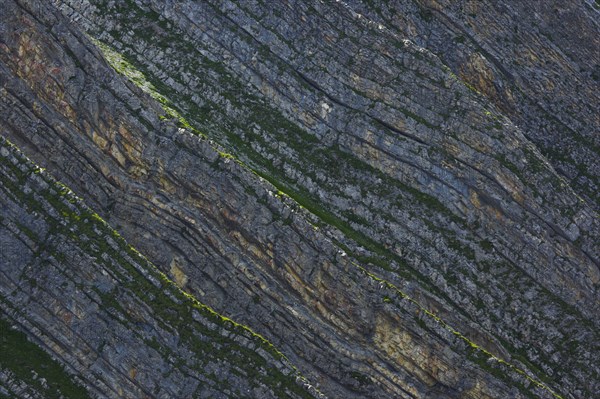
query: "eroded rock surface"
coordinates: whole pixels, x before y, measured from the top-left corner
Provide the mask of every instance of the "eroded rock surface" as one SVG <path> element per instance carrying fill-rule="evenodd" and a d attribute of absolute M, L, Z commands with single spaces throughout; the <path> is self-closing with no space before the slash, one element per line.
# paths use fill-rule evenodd
<path fill-rule="evenodd" d="M 54 0 L 49 4 L 36 1 L 6 1 L 1 23 L 0 65 L 2 133 L 69 186 L 172 280 L 219 312 L 244 323 L 271 341 L 327 396 L 352 398 L 533 397 L 586 398 L 600 390 L 599 305 L 598 133 L 597 90 L 593 90 L 598 44 L 597 12 L 591 5 L 568 2 L 542 9 L 500 6 L 493 2 L 325 2 L 121 1 Z M 567 13 L 589 40 L 577 50 L 571 47 L 556 22 L 555 8 Z M 528 32 L 516 36 L 524 45 L 499 40 L 512 30 Z M 511 25 L 501 21 L 521 14 L 528 16 Z M 548 29 L 562 38 L 548 39 Z"/>
<path fill-rule="evenodd" d="M 127 398 L 154 397 L 291 397 L 298 398 L 319 397 L 292 365 L 273 346 L 250 330 L 224 318 L 186 294 L 130 246 L 95 213 L 84 205 L 69 189 L 55 181 L 28 160 L 9 143 L 2 139 L 0 150 L 1 204 L 0 239 L 2 272 L 0 281 L 2 344 L 3 357 L 0 363 L 0 393 L 9 397 L 30 398 L 67 397 L 75 398 L 94 397 Z M 33 342 L 52 354 L 53 360 L 25 338 L 22 331 L 34 338 Z"/>

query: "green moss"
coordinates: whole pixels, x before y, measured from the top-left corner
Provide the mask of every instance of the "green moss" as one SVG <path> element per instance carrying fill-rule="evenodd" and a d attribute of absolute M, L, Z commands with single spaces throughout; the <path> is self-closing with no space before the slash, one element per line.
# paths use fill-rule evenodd
<path fill-rule="evenodd" d="M 498 160 L 502 166 L 506 167 L 507 168 L 517 176 L 521 181 L 525 180 L 522 177 L 520 169 L 510 161 L 508 160 L 504 154 L 500 154 L 495 156 L 496 160 Z"/>
<path fill-rule="evenodd" d="M 29 341 L 23 332 L 13 329 L 10 323 L 0 317 L 0 370 L 10 370 L 18 381 L 22 381 L 44 395 L 45 398 L 52 399 L 70 398 L 77 399 L 91 398 L 88 392 L 73 379 L 58 362 L 53 359 L 36 344 Z M 46 384 L 42 384 L 41 378 L 46 379 Z"/>
<path fill-rule="evenodd" d="M 95 289 L 95 291 L 100 298 L 102 302 L 102 308 L 108 310 L 112 309 L 124 315 L 127 314 L 123 308 L 121 304 L 117 298 L 117 290 L 105 293 L 100 291 L 99 289 Z"/>
<path fill-rule="evenodd" d="M 419 9 L 419 15 L 423 20 L 427 22 L 431 22 L 433 19 L 433 14 L 431 10 L 420 6 Z"/>
<path fill-rule="evenodd" d="M 423 319 L 419 317 L 415 317 L 415 322 L 423 329 L 427 331 L 431 331 L 429 327 L 428 327 L 426 323 Z"/>
<path fill-rule="evenodd" d="M 32 230 L 23 224 L 19 223 L 20 222 L 15 222 L 20 231 L 24 233 L 28 238 L 35 242 L 39 240 L 39 238 L 37 234 Z"/>
<path fill-rule="evenodd" d="M 194 130 L 189 123 L 166 97 L 161 94 L 139 69 L 135 67 L 125 56 L 115 51 L 109 46 L 91 37 L 90 38 L 102 51 L 105 58 L 116 71 L 126 77 L 131 81 L 161 104 L 165 114 L 160 117 L 167 119 L 175 119 L 180 126 L 192 130 Z"/>
<path fill-rule="evenodd" d="M 493 248 L 493 243 L 489 240 L 485 239 L 487 240 L 484 240 L 480 241 L 480 247 L 484 249 L 485 251 L 490 252 Z"/>
<path fill-rule="evenodd" d="M 544 163 L 540 158 L 540 157 L 535 154 L 532 149 L 525 147 L 523 151 L 529 167 L 533 173 L 538 174 L 547 170 L 547 167 Z"/>
<path fill-rule="evenodd" d="M 362 386 L 367 386 L 371 384 L 372 382 L 369 376 L 366 375 L 356 371 L 352 371 L 350 374 L 351 377 L 357 381 Z"/>

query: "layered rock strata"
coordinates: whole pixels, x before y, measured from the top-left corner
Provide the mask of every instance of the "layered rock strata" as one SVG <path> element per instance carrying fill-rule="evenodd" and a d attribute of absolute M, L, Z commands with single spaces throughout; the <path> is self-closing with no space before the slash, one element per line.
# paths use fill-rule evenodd
<path fill-rule="evenodd" d="M 0 222 L 0 293 L 1 327 L 0 394 L 8 397 L 29 398 L 111 398 L 194 397 L 203 398 L 250 397 L 273 398 L 278 397 L 307 398 L 321 396 L 270 343 L 247 328 L 219 315 L 181 290 L 128 244 L 65 186 L 58 183 L 27 159 L 9 143 L 2 139 L 0 150 L 0 203 L 2 211 Z"/>
<path fill-rule="evenodd" d="M 34 1 L 8 2 L 3 16 L 0 61 L 2 133 L 71 187 L 180 286 L 220 312 L 248 324 L 280 348 L 324 393 L 334 397 L 591 397 L 598 389 L 599 228 L 593 178 L 598 156 L 591 144 L 575 156 L 578 146 L 564 145 L 568 160 L 555 161 L 533 132 L 540 122 L 524 122 L 528 113 L 557 105 L 530 105 L 540 87 L 525 71 L 520 79 L 531 83 L 507 109 L 505 99 L 472 74 L 491 63 L 506 76 L 521 72 L 498 67 L 477 34 L 469 35 L 470 48 L 444 47 L 452 14 L 421 7 L 422 21 L 407 11 L 405 17 L 415 20 L 410 36 L 376 7 L 340 2 L 242 2 L 74 1 L 52 1 L 54 6 Z M 597 113 L 581 108 L 576 136 L 554 128 L 569 121 L 559 113 L 546 128 L 562 140 L 593 142 Z M 559 88 L 574 101 L 597 101 L 595 94 L 565 80 Z M 466 54 L 485 58 L 480 69 L 473 60 L 462 74 L 459 60 Z M 592 9 L 583 8 L 581 23 L 593 30 Z M 576 54 L 586 66 L 592 61 L 586 47 Z M 584 164 L 586 172 L 575 179 L 569 170 Z M 582 73 L 569 78 L 586 83 L 594 76 Z M 76 26 L 95 38 L 100 52 Z M 423 26 L 435 33 L 426 41 Z M 440 52 L 439 58 L 419 44 Z M 124 76 L 117 76 L 103 58 Z"/>

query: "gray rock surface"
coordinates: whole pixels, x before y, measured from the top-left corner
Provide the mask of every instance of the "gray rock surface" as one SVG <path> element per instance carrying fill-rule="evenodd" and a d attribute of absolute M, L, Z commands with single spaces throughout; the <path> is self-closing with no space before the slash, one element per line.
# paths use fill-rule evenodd
<path fill-rule="evenodd" d="M 274 343 L 305 375 L 331 397 L 428 397 L 592 397 L 600 388 L 599 308 L 598 119 L 594 65 L 598 64 L 598 12 L 587 3 L 563 2 L 554 6 L 504 6 L 495 2 L 337 2 L 121 1 L 53 0 L 51 5 L 34 1 L 5 2 L 0 29 L 1 132 L 79 194 L 128 240 L 180 286 L 220 312 L 245 323 Z M 557 25 L 556 8 L 588 39 L 576 49 L 567 40 L 575 29 Z"/>
<path fill-rule="evenodd" d="M 0 393 L 6 397 L 31 398 L 68 397 L 82 399 L 86 397 L 121 398 L 175 398 L 280 397 L 303 398 L 319 396 L 283 355 L 269 343 L 249 329 L 219 315 L 184 292 L 131 247 L 95 213 L 84 205 L 69 189 L 55 181 L 27 159 L 11 144 L 0 137 L 0 204 L 3 213 L 0 222 L 0 294 L 2 358 L 0 362 Z M 34 338 L 31 343 L 25 339 L 26 334 Z M 50 359 L 36 344 L 52 355 Z"/>

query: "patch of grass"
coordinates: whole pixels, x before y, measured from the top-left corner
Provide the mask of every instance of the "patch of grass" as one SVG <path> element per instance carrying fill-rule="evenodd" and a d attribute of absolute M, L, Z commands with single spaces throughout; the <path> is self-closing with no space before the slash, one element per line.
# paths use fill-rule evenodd
<path fill-rule="evenodd" d="M 523 181 L 524 180 L 522 177 L 520 169 L 514 164 L 510 161 L 508 160 L 504 154 L 499 154 L 495 156 L 496 160 L 503 166 L 510 170 L 514 174 L 521 180 Z"/>
<path fill-rule="evenodd" d="M 13 329 L 10 323 L 0 317 L 0 369 L 9 370 L 13 373 L 16 380 L 21 381 L 32 387 L 49 399 L 64 399 L 69 398 L 78 399 L 91 398 L 88 392 L 73 379 L 58 362 L 53 359 L 36 344 L 28 340 L 26 334 L 18 330 Z M 41 380 L 42 378 L 47 381 L 44 385 Z"/>
<path fill-rule="evenodd" d="M 194 130 L 190 124 L 166 97 L 162 95 L 140 70 L 133 65 L 129 60 L 120 53 L 115 51 L 109 46 L 94 38 L 90 37 L 91 41 L 100 48 L 105 58 L 111 66 L 116 71 L 127 78 L 137 86 L 153 98 L 160 103 L 166 115 L 162 118 L 168 118 L 175 119 L 181 127 L 187 128 L 190 130 Z"/>
<path fill-rule="evenodd" d="M 490 251 L 493 249 L 493 243 L 489 240 L 485 239 L 487 240 L 484 240 L 480 241 L 480 247 L 489 252 Z"/>
<path fill-rule="evenodd" d="M 431 22 L 433 19 L 433 15 L 432 11 L 423 7 L 420 7 L 419 10 L 419 15 L 423 20 L 427 22 Z"/>
<path fill-rule="evenodd" d="M 351 377 L 357 381 L 362 386 L 367 386 L 371 384 L 372 382 L 370 378 L 368 376 L 356 371 L 352 371 L 350 374 Z"/>

